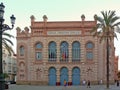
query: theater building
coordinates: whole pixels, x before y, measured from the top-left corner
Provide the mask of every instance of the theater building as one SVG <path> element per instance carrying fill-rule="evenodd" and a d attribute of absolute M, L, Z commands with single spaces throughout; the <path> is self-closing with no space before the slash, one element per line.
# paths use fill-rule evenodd
<path fill-rule="evenodd" d="M 82 15 L 80 20 L 78 21 L 48 21 L 48 19 L 46 15 L 43 16 L 43 21 L 35 21 L 35 17 L 33 15 L 29 18 L 31 19 L 31 24 L 30 29 L 26 27 L 22 30 L 18 27 L 16 28 L 17 32 L 17 64 L 18 68 L 17 75 L 17 84 L 28 84 L 49 85 L 63 85 L 65 79 L 67 81 L 69 85 L 81 85 L 83 80 L 90 80 L 92 84 L 98 84 L 98 81 L 103 80 L 103 83 L 106 83 L 106 45 L 104 41 L 100 44 L 98 37 L 93 37 L 91 33 L 90 32 L 95 25 L 96 25 L 97 21 L 93 18 L 93 21 L 86 21 L 84 15 Z M 109 58 L 110 58 L 110 82 L 111 84 L 114 80 L 114 62 L 115 56 L 114 43 L 114 39 L 110 44 L 109 54 L 110 54 Z"/>

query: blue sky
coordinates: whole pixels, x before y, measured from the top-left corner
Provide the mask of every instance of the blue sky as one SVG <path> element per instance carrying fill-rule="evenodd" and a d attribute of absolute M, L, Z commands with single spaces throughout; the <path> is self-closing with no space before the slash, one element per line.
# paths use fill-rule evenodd
<path fill-rule="evenodd" d="M 16 18 L 16 22 L 15 27 L 12 31 L 9 32 L 16 36 L 16 32 L 15 30 L 18 26 L 23 30 L 25 26 L 29 27 L 30 25 L 30 16 L 33 15 L 35 16 L 37 22 L 38 21 L 42 21 L 42 19 L 43 15 L 47 15 L 48 19 L 48 21 L 80 21 L 81 19 L 81 15 L 84 14 L 86 18 L 86 20 L 94 20 L 93 18 L 94 14 L 101 16 L 101 15 L 100 11 L 113 10 L 115 10 L 117 16 L 120 16 L 120 0 L 1 0 L 0 4 L 2 1 L 5 6 L 5 15 L 4 13 L 5 23 L 8 23 L 6 24 L 10 25 L 10 21 L 9 17 L 13 14 L 14 14 Z M 116 54 L 117 56 L 118 54 L 120 58 L 120 35 L 118 35 L 119 41 L 115 40 Z M 14 39 L 13 41 L 15 46 L 14 47 L 15 50 L 16 46 L 16 40 Z M 119 63 L 119 70 L 120 68 L 120 61 Z"/>

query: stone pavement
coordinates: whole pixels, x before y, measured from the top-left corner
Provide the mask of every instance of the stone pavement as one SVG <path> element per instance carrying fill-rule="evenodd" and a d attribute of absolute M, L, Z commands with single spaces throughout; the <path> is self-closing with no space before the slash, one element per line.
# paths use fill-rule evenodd
<path fill-rule="evenodd" d="M 9 89 L 7 90 L 120 90 L 120 86 L 118 87 L 114 85 L 110 85 L 110 89 L 106 89 L 106 86 L 104 85 L 95 85 L 90 87 L 92 88 L 88 88 L 85 86 L 66 86 L 68 87 L 60 86 L 42 86 L 28 85 L 9 85 Z"/>

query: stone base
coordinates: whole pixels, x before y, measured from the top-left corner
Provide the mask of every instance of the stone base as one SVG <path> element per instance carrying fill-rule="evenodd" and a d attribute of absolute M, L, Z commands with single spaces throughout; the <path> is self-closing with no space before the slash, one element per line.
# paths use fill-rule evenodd
<path fill-rule="evenodd" d="M 17 81 L 16 84 L 21 85 L 48 85 L 48 82 L 46 81 Z M 91 81 L 91 85 L 99 85 L 98 81 Z M 56 82 L 56 86 L 60 86 L 61 85 L 60 82 Z M 114 83 L 114 81 L 110 81 L 109 84 L 113 85 Z M 106 81 L 103 81 L 102 85 L 106 85 Z M 71 86 L 72 84 L 72 82 L 68 82 L 68 85 Z M 80 84 L 81 86 L 82 84 L 82 80 Z"/>
<path fill-rule="evenodd" d="M 17 81 L 16 84 L 21 85 L 48 85 L 48 82 L 46 81 Z"/>

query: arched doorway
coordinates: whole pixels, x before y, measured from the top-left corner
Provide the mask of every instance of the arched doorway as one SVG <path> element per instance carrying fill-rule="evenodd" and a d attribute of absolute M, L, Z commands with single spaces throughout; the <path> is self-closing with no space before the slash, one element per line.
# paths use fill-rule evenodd
<path fill-rule="evenodd" d="M 52 66 L 49 70 L 49 85 L 56 85 L 56 69 L 53 67 Z"/>
<path fill-rule="evenodd" d="M 75 85 L 80 85 L 80 69 L 78 67 L 74 67 L 76 68 L 73 68 L 72 73 L 72 84 Z"/>
<path fill-rule="evenodd" d="M 68 83 L 68 69 L 65 67 L 63 67 L 60 72 L 60 81 L 61 85 L 64 85 L 64 81 L 65 79 Z"/>

